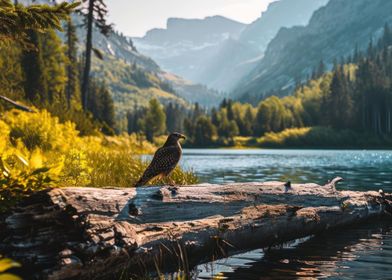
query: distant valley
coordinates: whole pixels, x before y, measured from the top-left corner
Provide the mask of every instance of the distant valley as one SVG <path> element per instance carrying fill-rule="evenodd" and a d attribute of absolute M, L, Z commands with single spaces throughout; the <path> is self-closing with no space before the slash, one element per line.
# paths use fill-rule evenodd
<path fill-rule="evenodd" d="M 288 27 L 307 24 L 313 12 L 318 8 L 327 3 L 327 0 L 280 0 L 272 3 L 259 19 L 248 25 L 237 22 L 220 16 L 210 17 L 203 19 L 168 19 L 167 29 L 154 29 L 150 31 L 142 38 L 133 38 L 136 48 L 142 53 L 153 58 L 162 68 L 192 81 L 203 84 L 218 90 L 229 92 L 233 89 L 242 77 L 247 75 L 257 64 L 262 58 L 269 42 L 273 39 L 281 27 Z"/>

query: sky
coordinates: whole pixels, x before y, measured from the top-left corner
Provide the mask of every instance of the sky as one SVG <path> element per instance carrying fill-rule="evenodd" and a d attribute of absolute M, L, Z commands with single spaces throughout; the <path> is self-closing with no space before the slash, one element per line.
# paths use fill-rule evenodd
<path fill-rule="evenodd" d="M 190 18 L 203 18 L 207 16 L 220 15 L 245 23 L 249 23 L 260 17 L 262 11 L 266 9 L 269 3 L 277 0 L 106 0 L 109 11 L 109 21 L 115 24 L 115 29 L 118 30 L 128 36 L 132 36 L 137 37 L 144 36 L 147 31 L 153 28 L 165 28 L 167 19 L 171 17 Z"/>

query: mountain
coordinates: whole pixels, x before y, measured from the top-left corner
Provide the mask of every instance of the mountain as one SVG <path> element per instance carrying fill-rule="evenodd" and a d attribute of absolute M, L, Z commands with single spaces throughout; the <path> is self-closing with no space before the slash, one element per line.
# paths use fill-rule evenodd
<path fill-rule="evenodd" d="M 220 16 L 208 17 L 202 20 L 172 19 L 168 20 L 166 29 L 154 29 L 150 31 L 142 38 L 134 38 L 134 43 L 140 52 L 151 57 L 159 63 L 163 69 L 195 82 L 205 84 L 209 87 L 222 91 L 231 91 L 242 77 L 247 75 L 257 64 L 263 56 L 267 45 L 281 27 L 288 27 L 307 24 L 312 14 L 316 9 L 325 4 L 329 0 L 280 0 L 270 4 L 267 10 L 255 21 L 249 25 L 245 25 Z"/>
<path fill-rule="evenodd" d="M 188 81 L 184 82 L 181 78 L 172 79 L 173 75 L 162 70 L 158 64 L 151 58 L 140 53 L 134 45 L 132 39 L 124 36 L 121 33 L 114 31 L 107 38 L 95 29 L 93 31 L 93 45 L 105 56 L 102 61 L 93 55 L 93 61 L 92 74 L 99 77 L 107 83 L 115 103 L 116 117 L 119 120 L 125 119 L 127 111 L 131 111 L 137 106 L 146 106 L 151 98 L 157 98 L 164 104 L 171 102 L 177 103 L 185 106 L 190 102 L 198 102 L 201 104 L 210 106 L 218 104 L 221 100 L 220 94 L 200 85 Z M 79 38 L 85 38 L 85 29 L 81 27 L 82 21 L 81 16 L 76 16 L 72 19 L 78 27 L 77 32 Z M 79 49 L 84 50 L 84 42 L 80 41 Z"/>
<path fill-rule="evenodd" d="M 145 36 L 142 38 L 144 43 L 170 45 L 185 42 L 189 42 L 199 46 L 208 43 L 214 44 L 218 40 L 232 36 L 238 36 L 244 27 L 246 25 L 221 16 L 213 16 L 211 17 L 207 17 L 203 19 L 192 19 L 170 18 L 167 21 L 167 25 L 166 29 L 153 29 L 147 32 Z"/>
<path fill-rule="evenodd" d="M 148 31 L 143 38 L 132 38 L 136 47 L 140 52 L 153 58 L 166 71 L 171 72 L 188 80 L 198 83 L 204 83 L 198 76 L 203 72 L 208 61 L 218 54 L 221 46 L 220 44 L 229 38 L 237 38 L 245 26 L 244 24 L 231 20 L 221 16 L 215 16 L 202 19 L 184 19 L 172 18 L 168 19 L 166 29 L 155 29 Z"/>
<path fill-rule="evenodd" d="M 146 70 L 155 72 L 161 70 L 157 63 L 147 56 L 143 55 L 138 52 L 133 44 L 132 40 L 124 36 L 120 33 L 115 31 L 111 33 L 108 37 L 105 36 L 96 29 L 98 28 L 93 28 L 93 44 L 94 48 L 100 50 L 103 54 L 112 56 L 124 61 L 130 64 L 136 64 L 140 66 Z M 83 27 L 83 19 L 78 15 L 73 16 L 73 21 L 77 28 L 77 34 L 78 38 L 85 38 L 86 34 L 86 31 Z M 79 49 L 84 49 L 85 44 L 84 40 L 79 40 Z M 60 33 L 60 36 L 64 37 L 66 35 L 64 33 Z"/>
<path fill-rule="evenodd" d="M 241 41 L 249 44 L 263 52 L 265 51 L 269 43 L 277 34 L 280 28 L 285 27 L 289 27 L 308 24 L 310 18 L 315 10 L 328 3 L 328 0 L 282 0 L 270 3 L 266 11 L 262 13 L 261 17 L 256 20 L 246 27 L 242 33 L 239 39 Z"/>
<path fill-rule="evenodd" d="M 282 28 L 268 46 L 263 58 L 252 72 L 241 80 L 234 91 L 234 95 L 243 100 L 250 101 L 254 103 L 263 98 L 270 91 L 277 91 L 282 95 L 289 93 L 295 86 L 296 82 L 304 80 L 309 76 L 313 68 L 317 66 L 322 59 L 330 69 L 334 61 L 352 54 L 356 46 L 361 50 L 367 48 L 370 39 L 379 37 L 385 23 L 392 21 L 392 1 L 382 0 L 330 0 L 327 5 L 317 10 L 313 15 L 308 25 L 302 27 Z"/>
<path fill-rule="evenodd" d="M 220 104 L 225 97 L 228 97 L 224 93 L 211 89 L 204 85 L 200 84 L 196 84 L 190 81 L 175 75 L 171 73 L 161 72 L 161 77 L 170 84 L 173 88 L 177 95 L 181 97 L 187 101 L 193 103 L 198 103 L 205 108 L 211 108 Z"/>
<path fill-rule="evenodd" d="M 311 17 L 312 13 L 320 7 L 326 4 L 329 0 L 279 0 L 281 1 L 272 2 L 257 20 L 246 26 L 237 39 L 227 39 L 221 45 L 217 54 L 207 61 L 202 73 L 197 78 L 198 81 L 206 84 L 211 87 L 226 91 L 231 91 L 240 80 L 244 76 L 248 75 L 250 71 L 254 69 L 262 58 L 268 44 L 275 36 L 281 27 L 290 27 L 298 25 L 306 25 Z"/>

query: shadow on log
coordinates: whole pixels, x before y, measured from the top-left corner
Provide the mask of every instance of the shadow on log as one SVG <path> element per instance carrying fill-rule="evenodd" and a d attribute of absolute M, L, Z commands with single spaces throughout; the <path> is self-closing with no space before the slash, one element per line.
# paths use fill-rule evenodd
<path fill-rule="evenodd" d="M 341 179 L 337 178 L 324 186 L 313 184 L 292 185 L 279 182 L 253 183 L 241 183 L 222 185 L 207 184 L 178 187 L 157 187 L 133 189 L 102 189 L 73 187 L 49 190 L 32 196 L 16 207 L 3 220 L 4 233 L 0 237 L 0 251 L 22 263 L 27 276 L 48 279 L 110 279 L 126 270 L 131 274 L 143 274 L 150 271 L 168 271 L 181 269 L 186 273 L 195 265 L 253 249 L 267 247 L 310 235 L 364 221 L 371 217 L 382 216 L 389 211 L 392 196 L 379 192 L 335 191 L 335 184 Z"/>

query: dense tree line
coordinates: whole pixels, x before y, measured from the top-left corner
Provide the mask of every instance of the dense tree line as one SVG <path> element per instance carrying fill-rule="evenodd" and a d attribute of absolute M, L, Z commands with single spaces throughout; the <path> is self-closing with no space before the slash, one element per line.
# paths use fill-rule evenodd
<path fill-rule="evenodd" d="M 298 85 L 292 95 L 281 98 L 273 95 L 262 101 L 256 106 L 246 103 L 241 103 L 225 98 L 218 107 L 207 110 L 196 104 L 186 107 L 171 103 L 163 105 L 157 100 L 152 100 L 147 108 L 135 107 L 128 115 L 128 133 L 144 133 L 151 142 L 155 136 L 174 131 L 181 131 L 186 133 L 190 144 L 197 146 L 231 145 L 235 144 L 235 136 L 254 137 L 260 137 L 270 132 L 279 132 L 292 128 L 315 127 L 345 131 L 349 130 L 364 133 L 370 133 L 381 136 L 392 136 L 392 35 L 389 27 L 385 25 L 384 34 L 377 44 L 370 42 L 367 52 L 361 52 L 356 48 L 352 55 L 345 59 L 340 59 L 340 63 L 335 62 L 331 71 L 327 71 L 327 67 L 321 59 L 317 67 L 313 70 L 309 81 Z M 135 76 L 142 82 L 144 73 Z"/>
<path fill-rule="evenodd" d="M 309 81 L 304 84 L 299 84 L 292 95 L 282 98 L 272 96 L 262 101 L 255 107 L 249 104 L 224 100 L 218 108 L 213 108 L 210 112 L 205 112 L 196 105 L 187 115 L 184 121 L 184 129 L 194 145 L 203 146 L 213 145 L 232 144 L 234 136 L 247 136 L 260 137 L 269 132 L 278 132 L 291 128 L 314 127 L 327 127 L 339 130 L 350 130 L 362 133 L 369 133 L 384 137 L 392 137 L 392 32 L 387 24 L 384 29 L 384 33 L 376 45 L 371 41 L 367 51 L 363 53 L 356 48 L 353 54 L 339 63 L 335 62 L 332 71 L 326 72 L 326 67 L 322 59 L 312 73 Z"/>

